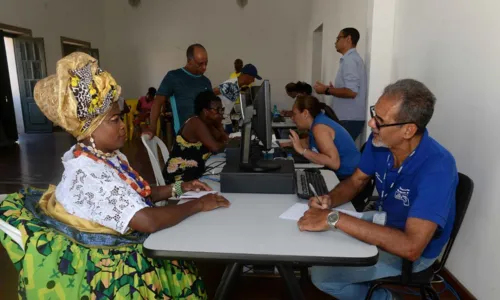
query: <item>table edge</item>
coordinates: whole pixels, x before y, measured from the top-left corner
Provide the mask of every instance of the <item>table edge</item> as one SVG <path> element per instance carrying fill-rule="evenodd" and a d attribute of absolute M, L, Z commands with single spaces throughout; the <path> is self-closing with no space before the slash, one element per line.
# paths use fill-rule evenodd
<path fill-rule="evenodd" d="M 252 264 L 265 263 L 303 264 L 325 266 L 374 266 L 378 261 L 379 253 L 378 248 L 376 255 L 369 257 L 356 258 L 350 257 L 329 257 L 307 256 L 283 255 L 248 254 L 228 253 L 193 252 L 189 251 L 152 250 L 143 246 L 144 253 L 149 257 L 155 258 L 193 260 L 216 260 L 220 262 L 240 262 Z"/>

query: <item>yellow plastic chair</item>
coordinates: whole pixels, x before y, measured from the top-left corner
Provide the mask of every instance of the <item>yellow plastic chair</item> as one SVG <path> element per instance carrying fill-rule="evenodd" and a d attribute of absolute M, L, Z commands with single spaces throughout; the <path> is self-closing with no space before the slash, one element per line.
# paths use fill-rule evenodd
<path fill-rule="evenodd" d="M 128 140 L 131 140 L 133 136 L 134 130 L 134 123 L 133 125 L 134 118 L 137 113 L 136 107 L 137 108 L 138 99 L 127 99 L 126 98 L 125 103 L 129 108 L 129 112 L 127 113 L 126 122 L 127 120 L 126 127 L 129 129 L 127 130 L 128 136 Z"/>
<path fill-rule="evenodd" d="M 125 105 L 128 105 L 130 110 L 126 117 L 126 123 L 128 138 L 128 140 L 132 140 L 132 139 L 134 135 L 134 123 L 135 115 L 138 114 L 137 109 L 138 99 L 129 99 L 125 100 Z M 161 128 L 160 123 L 160 118 L 158 118 L 156 135 L 159 136 Z M 141 125 L 147 123 L 143 122 L 142 121 Z"/>

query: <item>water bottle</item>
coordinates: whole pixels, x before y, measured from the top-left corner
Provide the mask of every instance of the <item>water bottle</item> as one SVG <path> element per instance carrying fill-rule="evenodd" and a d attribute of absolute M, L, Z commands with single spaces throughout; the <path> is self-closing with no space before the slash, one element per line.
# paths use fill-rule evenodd
<path fill-rule="evenodd" d="M 280 116 L 280 112 L 278 110 L 277 105 L 274 105 L 273 112 L 273 117 L 278 117 Z"/>
<path fill-rule="evenodd" d="M 293 161 L 294 163 L 294 160 L 292 154 L 293 153 L 288 153 L 287 156 L 287 158 L 285 159 Z"/>

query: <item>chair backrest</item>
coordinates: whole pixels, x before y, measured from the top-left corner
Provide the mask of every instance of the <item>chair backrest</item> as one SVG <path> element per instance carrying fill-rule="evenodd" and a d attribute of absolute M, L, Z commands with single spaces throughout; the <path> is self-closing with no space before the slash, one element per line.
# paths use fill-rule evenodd
<path fill-rule="evenodd" d="M 24 245 L 22 239 L 21 232 L 17 228 L 2 220 L 0 220 L 0 232 L 4 232 L 6 234 L 24 250 Z M 5 200 L 8 195 L 2 194 L 0 196 L 0 203 L 4 200 Z"/>
<path fill-rule="evenodd" d="M 375 180 L 373 177 L 367 184 L 363 190 L 351 201 L 356 210 L 356 211 L 360 212 L 364 210 L 367 205 L 368 202 L 370 197 L 373 196 L 373 192 L 375 188 Z M 359 153 L 363 153 L 364 150 L 366 145 L 366 141 L 362 146 Z"/>
<path fill-rule="evenodd" d="M 473 193 L 474 187 L 474 183 L 471 178 L 464 174 L 458 172 L 459 180 L 456 191 L 456 212 L 455 219 L 452 231 L 448 242 L 445 248 L 445 250 L 436 270 L 435 269 L 435 273 L 439 273 L 441 271 L 445 264 L 460 228 L 461 226 L 467 210 Z"/>
<path fill-rule="evenodd" d="M 150 140 L 147 135 L 142 135 L 141 139 L 148 153 L 155 177 L 157 186 L 164 186 L 165 182 L 163 176 L 161 167 L 159 162 L 158 147 L 159 147 L 165 164 L 169 157 L 169 152 L 166 146 L 161 139 L 156 136 Z"/>

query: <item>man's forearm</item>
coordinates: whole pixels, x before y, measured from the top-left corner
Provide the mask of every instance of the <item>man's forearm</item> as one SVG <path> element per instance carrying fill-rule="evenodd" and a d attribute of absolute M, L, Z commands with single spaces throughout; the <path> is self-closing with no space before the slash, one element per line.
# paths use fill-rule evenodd
<path fill-rule="evenodd" d="M 357 195 L 361 192 L 366 185 L 368 181 L 362 182 L 357 182 L 351 177 L 340 182 L 329 194 L 332 201 L 332 207 L 336 207 L 341 205 L 350 201 Z"/>
<path fill-rule="evenodd" d="M 379 247 L 395 255 L 414 261 L 420 257 L 420 253 L 415 253 L 414 248 L 411 241 L 403 231 L 394 228 L 383 226 L 365 221 L 342 213 L 340 213 L 340 218 L 336 225 L 337 228 L 350 235 L 362 241 Z"/>
<path fill-rule="evenodd" d="M 358 95 L 350 89 L 346 88 L 330 88 L 328 91 L 329 95 L 331 95 L 340 98 L 348 98 L 353 99 Z"/>

